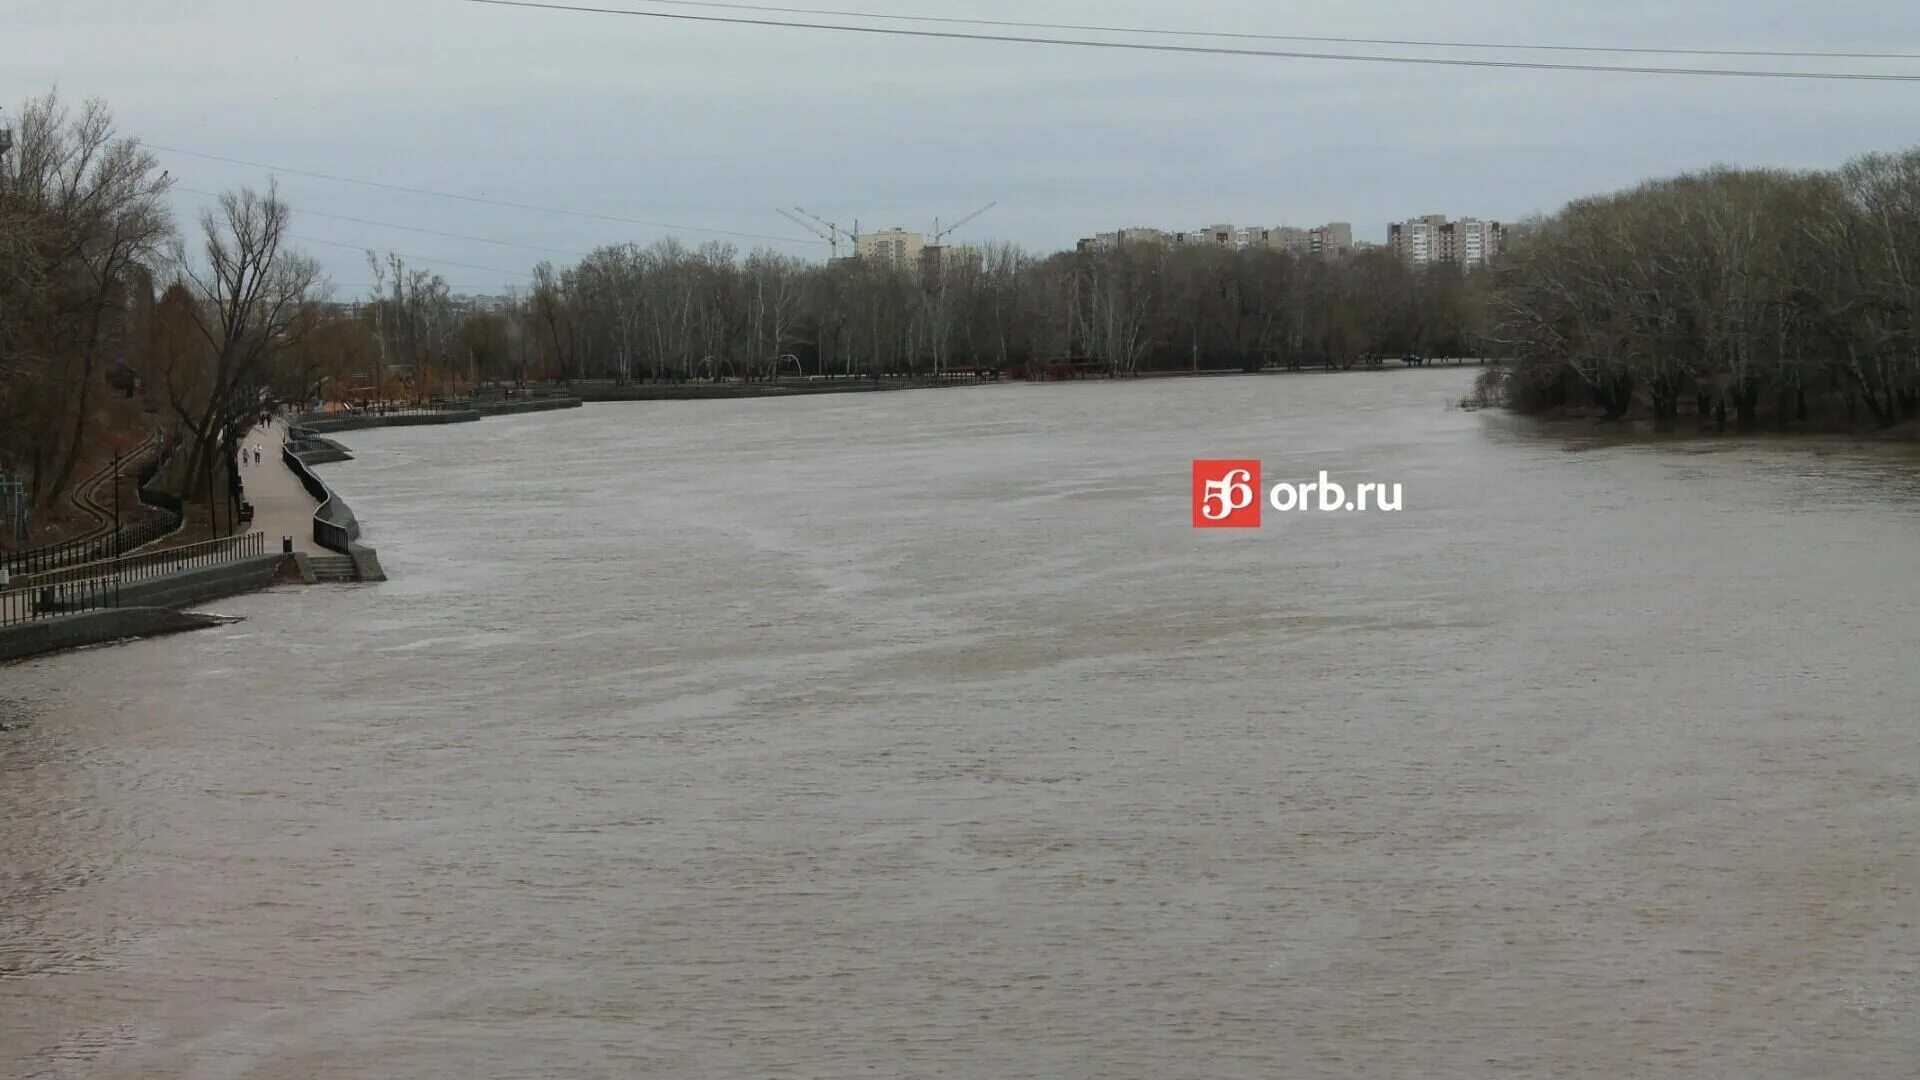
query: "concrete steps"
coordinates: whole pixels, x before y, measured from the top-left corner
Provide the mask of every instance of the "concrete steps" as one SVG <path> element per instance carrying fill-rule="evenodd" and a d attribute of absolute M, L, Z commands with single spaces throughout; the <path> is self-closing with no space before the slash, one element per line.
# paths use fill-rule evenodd
<path fill-rule="evenodd" d="M 359 580 L 352 558 L 344 555 L 332 554 L 330 555 L 311 555 L 308 560 L 317 582 L 354 582 Z"/>

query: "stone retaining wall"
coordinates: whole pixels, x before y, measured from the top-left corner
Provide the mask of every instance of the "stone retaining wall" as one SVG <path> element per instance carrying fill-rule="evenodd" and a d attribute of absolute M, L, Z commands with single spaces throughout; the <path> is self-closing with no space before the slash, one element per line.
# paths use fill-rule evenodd
<path fill-rule="evenodd" d="M 313 497 L 321 502 L 313 517 L 313 539 L 322 546 L 348 556 L 353 560 L 358 581 L 377 582 L 386 580 L 375 549 L 359 542 L 360 528 L 351 508 L 318 477 L 310 466 L 324 463 L 351 460 L 351 455 L 338 442 L 313 434 L 311 428 L 289 426 L 288 440 L 282 447 L 283 459 Z"/>
<path fill-rule="evenodd" d="M 180 607 L 223 598 L 268 587 L 280 577 L 287 555 L 277 552 L 123 585 L 119 588 L 121 605 L 144 607 Z"/>
<path fill-rule="evenodd" d="M 0 629 L 0 664 L 45 653 L 127 639 L 196 629 L 219 624 L 222 620 L 213 616 L 158 607 L 124 607 L 55 617 Z"/>
<path fill-rule="evenodd" d="M 291 421 L 289 427 L 315 434 L 327 434 L 384 427 L 420 426 L 475 422 L 485 417 L 578 408 L 583 404 L 581 397 L 537 398 L 476 402 L 466 408 L 403 412 L 383 414 L 372 413 L 347 416 L 334 414 L 308 414 Z"/>

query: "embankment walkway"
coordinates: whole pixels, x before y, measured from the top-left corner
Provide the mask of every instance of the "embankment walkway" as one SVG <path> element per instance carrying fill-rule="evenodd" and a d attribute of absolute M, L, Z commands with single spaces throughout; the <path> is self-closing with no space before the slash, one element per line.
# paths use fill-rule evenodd
<path fill-rule="evenodd" d="M 255 444 L 261 448 L 262 460 L 259 464 L 247 464 L 241 468 L 244 498 L 254 506 L 254 516 L 248 530 L 264 532 L 269 551 L 279 552 L 282 536 L 292 536 L 294 551 L 317 555 L 335 554 L 315 543 L 313 517 L 318 505 L 297 476 L 288 468 L 280 452 L 285 434 L 284 424 L 276 420 L 261 425 L 249 433 L 245 446 L 250 455 Z"/>

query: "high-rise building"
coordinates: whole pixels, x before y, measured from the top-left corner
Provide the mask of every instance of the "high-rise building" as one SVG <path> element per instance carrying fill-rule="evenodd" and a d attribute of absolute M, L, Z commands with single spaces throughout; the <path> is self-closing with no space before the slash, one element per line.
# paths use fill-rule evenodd
<path fill-rule="evenodd" d="M 921 257 L 921 268 L 923 272 L 938 270 L 951 270 L 970 267 L 976 269 L 984 266 L 986 259 L 986 250 L 978 245 L 958 244 L 943 245 L 927 245 L 923 247 Z"/>
<path fill-rule="evenodd" d="M 1351 224 L 1336 222 L 1312 228 L 1282 226 L 1266 231 L 1266 245 L 1274 249 L 1284 251 L 1299 257 L 1342 258 L 1352 253 L 1354 246 Z"/>
<path fill-rule="evenodd" d="M 1343 258 L 1351 254 L 1355 248 L 1351 224 L 1343 222 L 1334 222 L 1309 230 L 1310 253 L 1325 258 Z"/>
<path fill-rule="evenodd" d="M 1485 266 L 1505 248 L 1506 230 L 1500 223 L 1471 218 L 1451 222 L 1445 215 L 1427 215 L 1389 225 L 1389 246 L 1405 261 L 1414 266 L 1424 266 L 1439 263 L 1451 263 L 1470 268 Z"/>
<path fill-rule="evenodd" d="M 1280 226 L 1268 231 L 1268 243 L 1271 248 L 1297 256 L 1303 257 L 1313 254 L 1312 235 L 1313 230 L 1288 226 Z"/>
<path fill-rule="evenodd" d="M 1440 231 L 1448 222 L 1446 215 L 1428 215 L 1390 224 L 1388 235 L 1388 246 L 1405 261 L 1414 266 L 1424 266 L 1439 261 Z"/>
<path fill-rule="evenodd" d="M 1335 222 L 1313 228 L 1240 226 L 1222 223 L 1199 229 L 1168 232 L 1150 228 L 1132 228 L 1100 233 L 1078 241 L 1077 250 L 1085 252 L 1104 252 L 1142 244 L 1221 248 L 1233 250 L 1268 249 L 1288 252 L 1301 257 L 1341 258 L 1350 255 L 1355 247 L 1351 224 Z"/>
<path fill-rule="evenodd" d="M 860 258 L 902 270 L 918 269 L 925 246 L 924 234 L 908 232 L 896 227 L 885 231 L 864 234 L 859 238 L 858 251 Z"/>
<path fill-rule="evenodd" d="M 1481 267 L 1492 261 L 1505 248 L 1506 230 L 1500 223 L 1469 218 L 1450 224 L 1443 233 L 1443 261 L 1455 262 L 1467 267 Z"/>
<path fill-rule="evenodd" d="M 1099 252 L 1117 250 L 1128 247 L 1147 245 L 1162 246 L 1169 242 L 1168 234 L 1157 228 L 1135 227 L 1097 234 L 1093 237 L 1081 240 L 1077 250 Z"/>

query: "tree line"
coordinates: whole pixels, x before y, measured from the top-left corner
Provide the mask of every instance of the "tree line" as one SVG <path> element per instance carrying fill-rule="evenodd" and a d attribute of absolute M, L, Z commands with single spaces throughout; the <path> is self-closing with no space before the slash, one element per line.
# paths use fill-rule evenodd
<path fill-rule="evenodd" d="M 1148 246 L 1037 256 L 1007 244 L 948 249 L 908 268 L 852 258 L 819 265 L 759 249 L 743 257 L 725 243 L 690 248 L 670 239 L 647 247 L 628 244 L 602 247 L 571 267 L 536 266 L 530 287 L 498 310 L 474 316 L 464 340 L 477 370 L 535 377 L 663 381 L 772 377 L 779 374 L 928 376 L 986 370 L 1032 379 L 1087 372 L 1122 375 L 1158 370 L 1317 366 L 1342 367 L 1389 355 L 1477 355 L 1483 344 L 1484 289 L 1453 267 L 1413 271 L 1386 251 L 1335 262 L 1301 258 L 1280 251 Z"/>
<path fill-rule="evenodd" d="M 1627 192 L 1576 201 L 1556 215 L 1535 222 L 1495 272 L 1491 319 L 1503 362 L 1483 389 L 1523 412 L 1587 407 L 1613 419 L 1641 413 L 1667 423 L 1688 412 L 1713 427 L 1890 426 L 1920 416 L 1920 149 L 1897 155 L 1869 154 L 1833 172 L 1717 169 L 1647 183 Z"/>

